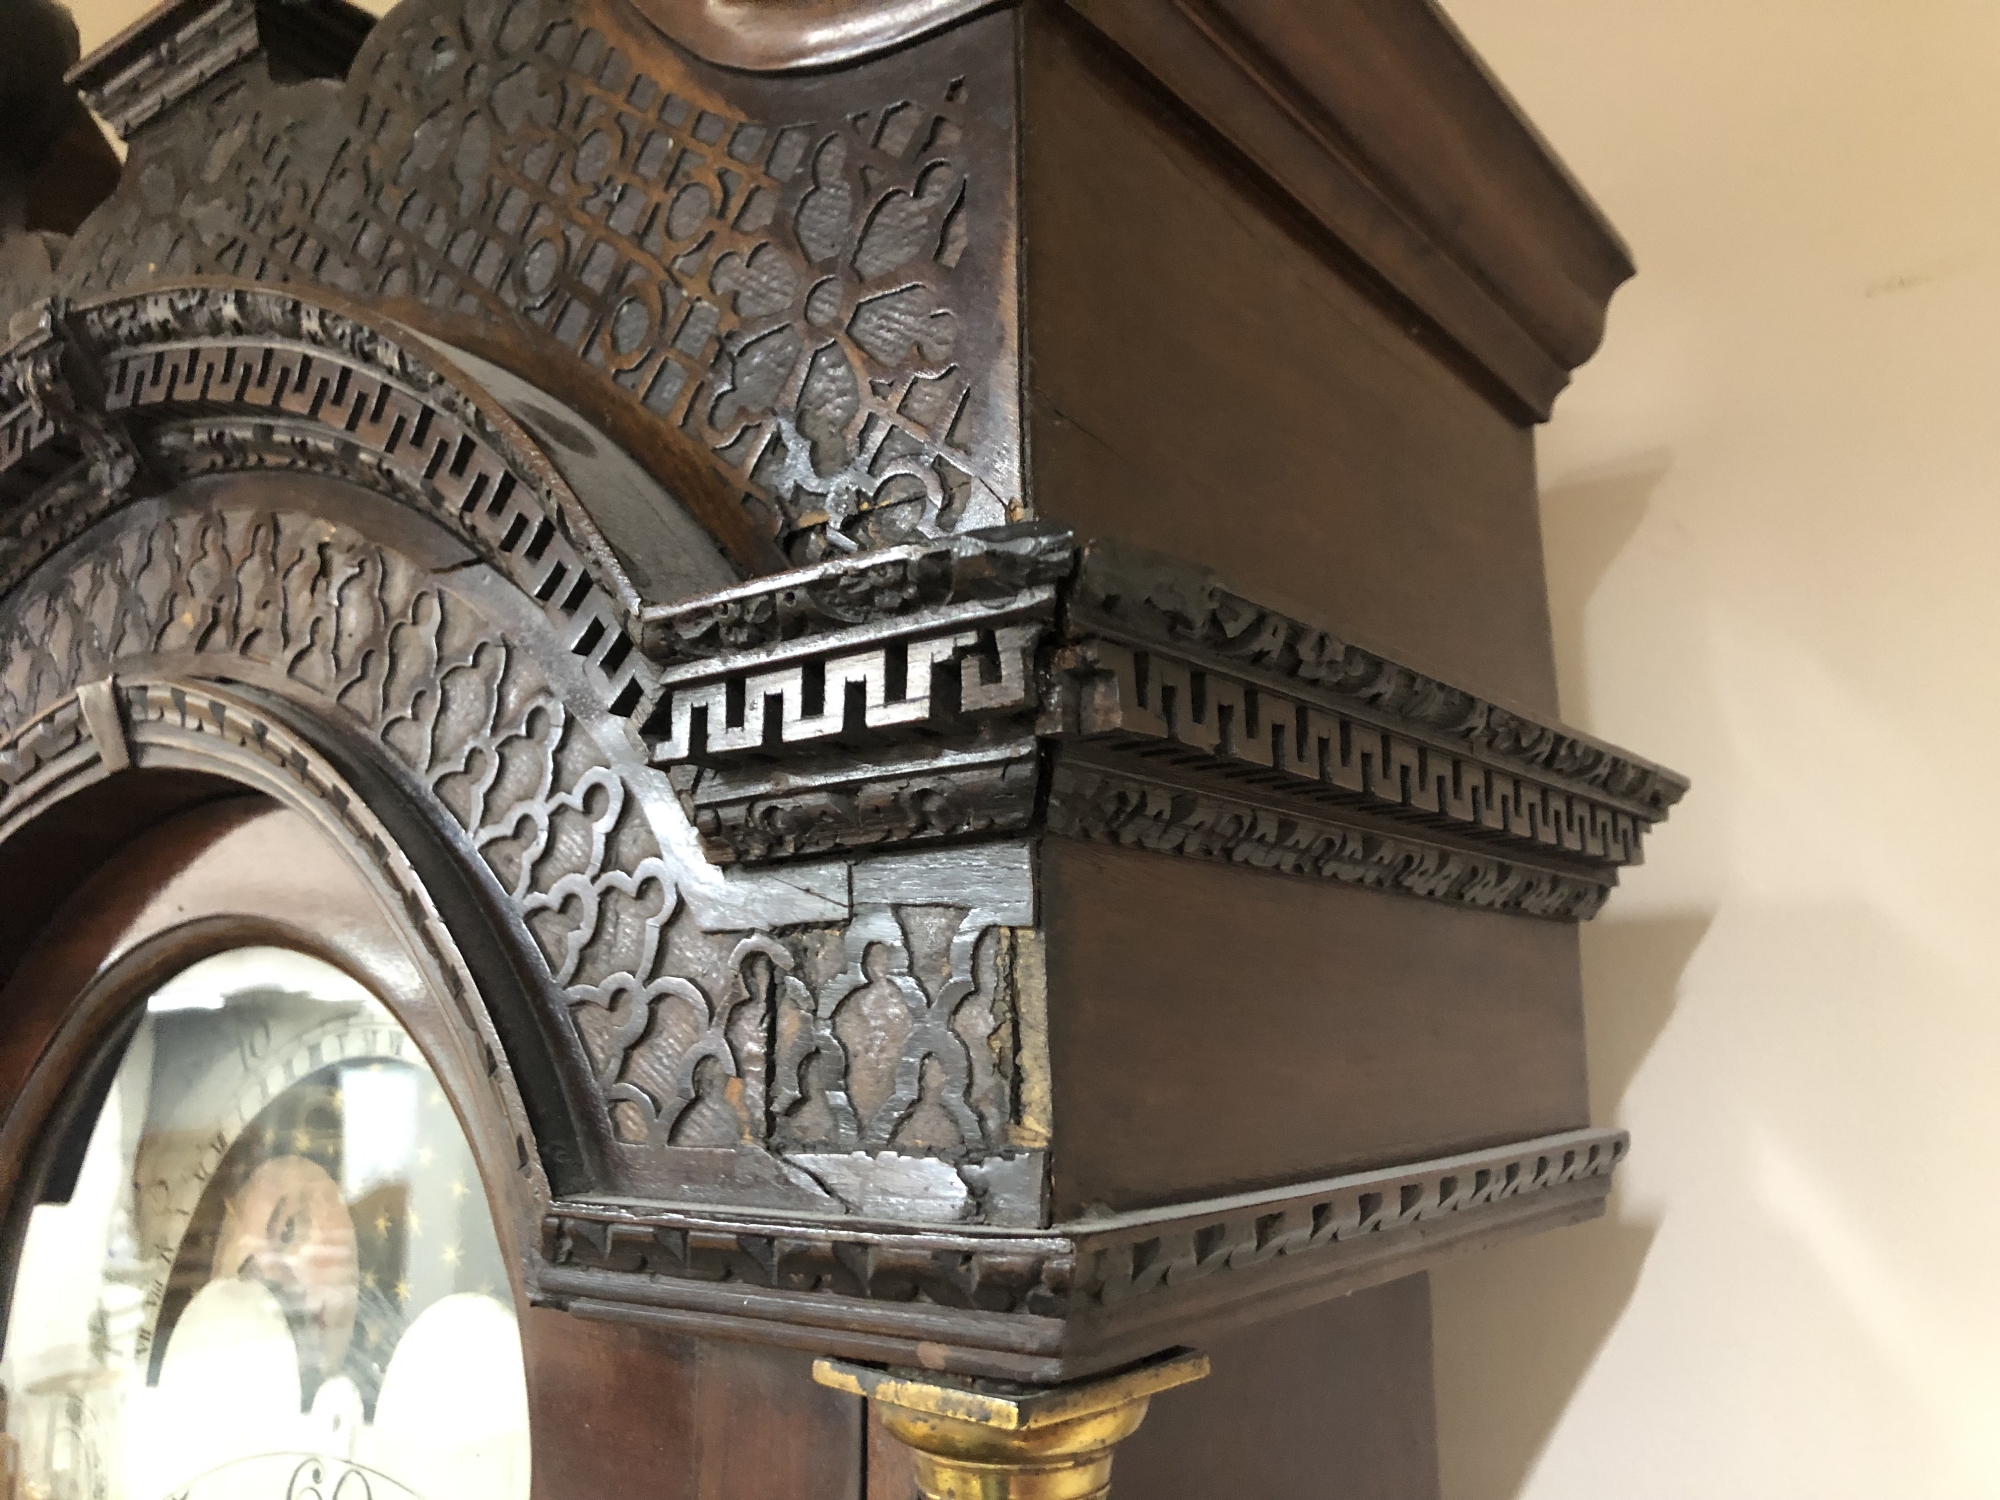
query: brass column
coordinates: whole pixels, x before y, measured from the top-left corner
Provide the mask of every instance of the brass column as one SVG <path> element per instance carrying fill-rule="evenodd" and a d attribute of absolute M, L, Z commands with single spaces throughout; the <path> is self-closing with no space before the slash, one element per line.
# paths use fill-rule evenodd
<path fill-rule="evenodd" d="M 1106 1377 L 1048 1389 L 996 1387 L 994 1382 L 957 1382 L 823 1358 L 815 1362 L 814 1377 L 820 1384 L 869 1398 L 887 1430 L 914 1453 L 917 1482 L 926 1500 L 1099 1500 L 1108 1495 L 1114 1448 L 1142 1424 L 1152 1395 L 1201 1378 L 1210 1370 L 1206 1355 L 1181 1350 Z"/>

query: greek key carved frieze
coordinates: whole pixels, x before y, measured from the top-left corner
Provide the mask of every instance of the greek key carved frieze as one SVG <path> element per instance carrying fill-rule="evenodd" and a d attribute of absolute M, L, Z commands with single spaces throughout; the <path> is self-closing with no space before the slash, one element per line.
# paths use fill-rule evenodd
<path fill-rule="evenodd" d="M 791 550 L 798 560 L 1018 520 L 1020 503 L 1005 297 L 1013 164 L 1004 113 L 988 106 L 1012 96 L 1004 53 L 966 28 L 923 44 L 924 65 L 887 58 L 824 90 L 820 118 L 799 118 L 798 95 L 700 63 L 609 15 L 560 0 L 474 0 L 397 8 L 368 37 L 345 80 L 275 87 L 242 54 L 237 0 L 203 12 L 214 46 L 182 41 L 172 116 L 138 137 L 119 193 L 79 231 L 61 270 L 75 296 L 194 275 L 314 282 L 413 318 L 574 356 L 680 457 L 677 481 Z M 87 95 L 119 110 L 122 75 L 107 61 L 85 82 Z M 130 103 L 135 125 L 160 89 Z"/>
<path fill-rule="evenodd" d="M 1082 634 L 1106 633 L 1134 646 L 1231 672 L 1243 683 L 1260 680 L 1307 698 L 1343 705 L 1362 719 L 1527 775 L 1535 781 L 1572 789 L 1643 822 L 1660 821 L 1687 790 L 1686 777 L 1561 725 L 1544 724 L 1236 593 L 1200 566 L 1116 542 L 1094 541 L 1084 549 L 1070 603 Z M 1163 707 L 1128 677 L 1120 686 L 1148 735 L 1168 734 L 1198 748 L 1213 749 L 1226 734 L 1233 742 L 1224 753 L 1264 765 L 1261 730 L 1284 724 L 1286 705 L 1247 721 L 1241 686 L 1219 679 L 1213 716 L 1202 697 L 1169 666 L 1160 686 L 1175 690 L 1177 723 L 1169 732 L 1160 723 Z M 1617 838 L 1616 829 L 1573 830 L 1561 812 L 1536 811 L 1525 793 L 1507 816 L 1509 832 L 1562 825 L 1551 840 Z M 1412 771 L 1411 751 L 1395 747 L 1366 774 L 1385 787 Z M 1460 797 L 1461 786 L 1443 790 L 1432 776 L 1413 777 L 1417 812 L 1448 811 L 1429 799 Z M 1504 792 L 1482 799 L 1489 818 L 1496 817 Z M 1122 657 L 1106 663 L 1112 673 L 1134 670 Z M 1285 760 L 1306 763 L 1303 751 Z M 1342 774 L 1362 774 L 1347 764 Z"/>
<path fill-rule="evenodd" d="M 15 800 L 15 793 L 47 768 L 60 762 L 67 753 L 87 745 L 91 738 L 76 697 L 68 697 L 21 725 L 14 727 L 10 736 L 0 742 L 0 803 Z"/>
<path fill-rule="evenodd" d="M 1605 865 L 1637 864 L 1646 819 L 1616 803 L 1537 778 L 1341 708 L 1280 692 L 1169 653 L 1094 639 L 1074 648 L 1064 666 L 1078 687 L 1076 727 L 1083 738 L 1149 749 L 1175 747 L 1169 762 L 1222 764 L 1235 779 L 1296 794 L 1357 802 L 1491 834 Z"/>
<path fill-rule="evenodd" d="M 1019 528 L 774 576 L 649 614 L 642 637 L 671 662 L 644 731 L 718 862 L 779 860 L 830 850 L 1028 828 L 1544 918 L 1580 921 L 1599 911 L 1622 865 L 1639 862 L 1643 834 L 1685 790 L 1684 778 L 1556 726 L 1537 723 L 1231 594 L 1202 572 L 1095 541 L 1078 553 L 1064 533 Z M 1046 746 L 1046 776 L 1028 737 Z"/>
<path fill-rule="evenodd" d="M 67 396 L 64 420 L 37 425 L 35 446 L 47 451 L 80 433 L 86 453 L 93 451 L 91 431 L 112 431 L 134 453 L 127 474 L 143 466 L 155 489 L 175 479 L 222 472 L 289 470 L 342 476 L 398 498 L 443 522 L 533 598 L 614 716 L 630 716 L 643 705 L 657 678 L 629 633 L 637 598 L 607 545 L 558 477 L 434 371 L 376 330 L 283 294 L 253 289 L 188 290 L 117 300 L 74 311 L 53 303 L 37 336 L 16 343 L 0 366 L 0 405 L 12 388 L 26 392 L 37 412 L 49 405 L 35 394 L 38 367 L 70 372 L 43 378 Z M 76 483 L 35 481 L 50 465 L 32 448 L 0 453 L 0 488 L 16 480 L 28 499 L 8 514 L 0 538 L 0 592 L 133 492 L 102 481 L 109 462 L 92 462 L 90 476 Z"/>
<path fill-rule="evenodd" d="M 1041 655 L 1055 623 L 1056 586 L 1072 561 L 1066 534 L 1018 529 L 821 566 L 700 598 L 651 616 L 646 636 L 680 659 L 666 669 L 646 729 L 655 762 L 676 769 L 676 784 L 713 860 L 756 861 L 1025 829 L 1036 817 L 1041 761 L 1033 732 L 1043 695 Z"/>
<path fill-rule="evenodd" d="M 764 670 L 745 672 L 733 662 L 723 671 L 684 668 L 668 675 L 655 721 L 666 730 L 654 753 L 663 762 L 736 756 L 813 743 L 868 744 L 908 731 L 949 732 L 966 720 L 997 714 L 1019 715 L 1035 706 L 1034 667 L 1043 625 L 1033 622 L 905 636 L 852 650 L 818 650 L 796 665 L 777 660 Z M 1052 605 L 1054 594 L 1045 591 L 1039 602 Z"/>

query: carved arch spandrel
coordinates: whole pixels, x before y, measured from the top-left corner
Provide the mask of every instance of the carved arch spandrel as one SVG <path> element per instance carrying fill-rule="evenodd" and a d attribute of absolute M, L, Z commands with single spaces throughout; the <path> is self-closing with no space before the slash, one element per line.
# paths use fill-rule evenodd
<path fill-rule="evenodd" d="M 984 19 L 804 88 L 702 64 L 604 0 L 405 0 L 371 34 L 345 82 L 273 87 L 252 64 L 226 70 L 137 136 L 121 188 L 72 242 L 59 281 L 74 296 L 205 274 L 324 285 L 536 379 L 605 423 L 751 569 L 1021 518 L 1013 295 L 1012 29 L 1006 17 Z"/>
<path fill-rule="evenodd" d="M 137 672 L 252 683 L 354 736 L 439 820 L 532 954 L 576 1062 L 607 1164 L 602 1190 L 833 1211 L 875 1200 L 874 1177 L 916 1174 L 946 1216 L 983 1213 L 993 1157 L 1032 1175 L 1035 1138 L 1017 1127 L 1011 975 L 989 956 L 973 984 L 969 955 L 931 985 L 931 1024 L 911 1041 L 918 1073 L 964 1093 L 957 1133 L 891 1128 L 886 1140 L 775 1119 L 772 1074 L 785 993 L 804 974 L 823 987 L 856 917 L 902 933 L 901 908 L 933 899 L 922 875 L 863 881 L 841 860 L 800 876 L 722 872 L 708 863 L 671 787 L 636 736 L 658 676 L 634 644 L 614 562 L 576 544 L 592 535 L 573 494 L 508 417 L 377 328 L 275 289 L 194 287 L 47 311 L 39 336 L 14 347 L 0 381 L 0 502 L 14 500 L 0 574 L 0 789 L 35 774 L 50 708 L 82 684 Z M 1015 895 L 974 922 L 979 900 L 962 901 L 967 943 L 1004 954 L 1033 913 L 1024 858 L 998 878 Z M 806 1087 L 840 1091 L 821 1065 Z M 908 872 L 909 856 L 867 862 Z"/>
<path fill-rule="evenodd" d="M 0 611 L 0 786 L 25 789 L 83 739 L 76 685 L 169 670 L 190 680 L 239 681 L 302 703 L 370 742 L 456 829 L 529 939 L 574 1030 L 576 1050 L 599 1102 L 614 1191 L 674 1185 L 673 1147 L 762 1150 L 770 1131 L 764 1104 L 772 975 L 791 972 L 823 937 L 839 943 L 842 922 L 761 931 L 707 931 L 682 893 L 689 873 L 661 843 L 637 778 L 655 774 L 619 763 L 615 738 L 564 699 L 534 656 L 482 607 L 473 576 L 442 573 L 321 514 L 193 496 L 133 506 L 66 551 Z M 803 1206 L 839 1207 L 808 1173 L 767 1160 L 765 1186 Z M 204 710 L 136 686 L 121 695 L 125 719 L 166 713 L 199 720 Z M 956 1156 L 985 1145 L 985 1130 L 968 1100 L 960 1103 L 967 1125 Z M 868 930 L 897 918 L 878 907 Z"/>

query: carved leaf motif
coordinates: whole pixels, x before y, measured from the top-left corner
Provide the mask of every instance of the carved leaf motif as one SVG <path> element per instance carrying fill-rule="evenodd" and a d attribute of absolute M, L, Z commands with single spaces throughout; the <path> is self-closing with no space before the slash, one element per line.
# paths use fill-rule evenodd
<path fill-rule="evenodd" d="M 891 974 L 891 950 L 884 943 L 870 944 L 863 960 L 863 981 L 836 1003 L 832 1028 L 849 1057 L 848 1094 L 864 1127 L 863 1144 L 878 1144 L 892 1134 L 897 1120 L 898 1075 L 904 1068 L 906 1043 L 925 1002 L 913 981 L 905 975 Z"/>

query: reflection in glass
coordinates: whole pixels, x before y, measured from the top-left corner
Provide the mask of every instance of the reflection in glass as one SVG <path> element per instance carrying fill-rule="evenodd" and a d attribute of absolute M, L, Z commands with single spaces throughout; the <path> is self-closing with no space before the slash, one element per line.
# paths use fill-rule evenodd
<path fill-rule="evenodd" d="M 34 1208 L 14 1289 L 1 1373 L 25 1500 L 520 1500 L 528 1491 L 527 1412 L 520 1346 L 501 1249 L 465 1138 L 441 1089 L 408 1036 L 366 991 L 331 966 L 280 949 L 229 952 L 187 969 L 153 995 L 106 1099 L 69 1201 Z"/>

